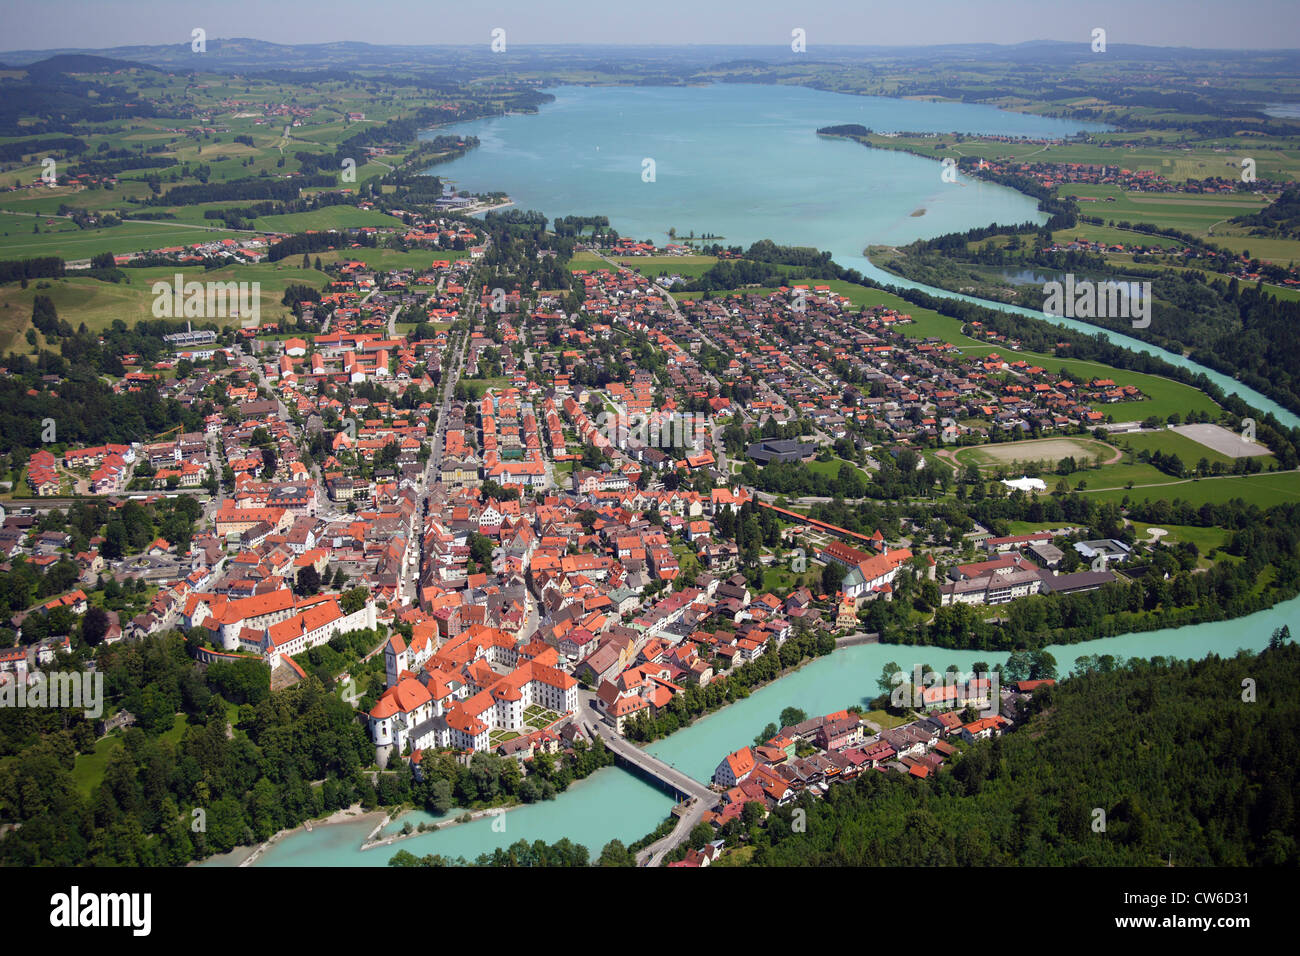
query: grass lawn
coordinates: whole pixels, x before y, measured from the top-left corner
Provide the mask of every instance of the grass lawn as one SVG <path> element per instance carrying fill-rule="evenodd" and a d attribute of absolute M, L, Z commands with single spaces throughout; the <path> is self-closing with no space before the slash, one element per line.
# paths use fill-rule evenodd
<path fill-rule="evenodd" d="M 1057 528 L 1067 526 L 1063 524 L 1051 524 L 1043 522 L 1015 521 L 1007 521 L 1006 524 L 1009 535 L 1017 535 L 1034 533 L 1042 531 L 1055 531 Z"/>
<path fill-rule="evenodd" d="M 1206 503 L 1218 504 L 1239 498 L 1265 508 L 1278 504 L 1300 501 L 1300 472 L 1267 473 L 1250 476 L 1232 476 L 1194 480 L 1178 480 L 1166 477 L 1165 483 L 1143 487 L 1083 492 L 1105 501 L 1121 502 L 1125 497 L 1134 502 L 1144 500 L 1173 502 L 1179 499 L 1197 508 Z"/>
<path fill-rule="evenodd" d="M 808 586 L 815 595 L 821 593 L 821 582 L 822 566 L 814 564 L 810 561 L 807 571 L 797 573 L 792 571 L 787 564 L 764 568 L 761 588 L 763 592 L 771 591 L 779 595 L 791 592 L 802 586 Z"/>
<path fill-rule="evenodd" d="M 1130 445 L 1135 452 L 1145 450 L 1152 453 L 1158 451 L 1165 455 L 1176 454 L 1187 467 L 1194 467 L 1202 456 L 1212 464 L 1218 462 L 1229 466 L 1234 462 L 1232 458 L 1177 432 L 1166 430 L 1155 432 L 1145 432 L 1116 436 L 1115 443 L 1121 446 Z M 1264 454 L 1250 457 L 1269 457 Z"/>
<path fill-rule="evenodd" d="M 883 710 L 872 710 L 863 714 L 862 718 L 873 723 L 886 730 L 897 727 L 909 722 L 907 717 L 899 716 L 894 716 Z"/>
<path fill-rule="evenodd" d="M 711 866 L 720 867 L 739 867 L 748 865 L 756 850 L 755 846 L 749 845 L 725 851 Z"/>
<path fill-rule="evenodd" d="M 1089 487 L 1098 489 L 1123 487 L 1131 483 L 1136 486 L 1159 484 L 1172 478 L 1153 466 L 1134 461 L 1130 463 L 1124 462 L 1104 466 L 1100 469 L 1091 469 L 1066 476 L 1066 480 L 1071 488 L 1076 488 L 1080 480 L 1086 481 L 1085 488 Z M 1053 480 L 1049 485 L 1049 490 L 1056 488 Z"/>
<path fill-rule="evenodd" d="M 689 544 L 684 543 L 672 546 L 672 550 L 679 563 L 679 576 L 692 581 L 702 570 L 696 553 Z"/>
<path fill-rule="evenodd" d="M 1168 533 L 1159 539 L 1163 544 L 1171 545 L 1189 542 L 1195 544 L 1202 555 L 1225 544 L 1230 536 L 1230 531 L 1216 527 L 1203 527 L 1168 524 L 1156 525 L 1138 522 L 1131 522 L 1139 542 L 1149 541 L 1149 528 L 1160 528 Z"/>
<path fill-rule="evenodd" d="M 1114 450 L 1105 443 L 1091 438 L 1071 436 L 1027 441 L 962 447 L 955 452 L 956 459 L 964 466 L 974 464 L 986 472 L 993 472 L 1001 468 L 1014 472 L 1016 464 L 1029 465 L 1041 462 L 1047 470 L 1053 469 L 1064 457 L 1072 457 L 1081 462 L 1093 462 L 1099 455 L 1105 460 L 1113 456 Z"/>
<path fill-rule="evenodd" d="M 510 379 L 503 377 L 492 377 L 494 378 L 481 379 L 461 378 L 458 384 L 464 383 L 473 400 L 480 399 L 489 389 L 502 389 L 510 386 Z"/>
<path fill-rule="evenodd" d="M 833 479 L 838 477 L 841 467 L 846 464 L 870 477 L 865 471 L 853 463 L 838 457 L 834 457 L 828 461 L 814 460 L 805 464 L 810 471 L 819 474 L 823 474 Z"/>
<path fill-rule="evenodd" d="M 89 797 L 102 780 L 110 757 L 123 746 L 121 735 L 113 735 L 97 741 L 93 754 L 78 754 L 72 772 L 72 776 L 77 787 L 83 796 Z"/>

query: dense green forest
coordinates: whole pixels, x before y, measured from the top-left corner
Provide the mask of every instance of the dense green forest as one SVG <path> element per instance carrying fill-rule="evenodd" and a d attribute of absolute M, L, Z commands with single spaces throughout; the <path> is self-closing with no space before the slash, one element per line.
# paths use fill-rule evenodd
<path fill-rule="evenodd" d="M 1268 206 L 1252 214 L 1236 217 L 1233 222 L 1253 227 L 1252 234 L 1266 237 L 1287 238 L 1296 238 L 1300 233 L 1300 188 L 1290 187 L 1282 192 L 1278 199 Z"/>
<path fill-rule="evenodd" d="M 751 863 L 763 866 L 971 866 L 992 865 L 1255 866 L 1300 864 L 1300 820 L 1295 810 L 1300 739 L 1300 648 L 1289 643 L 1261 653 L 1191 662 L 1135 660 L 1105 671 L 1093 661 L 1080 662 L 1087 671 L 1055 687 L 1036 690 L 1028 722 L 1003 738 L 972 744 L 953 766 L 927 782 L 894 774 L 865 773 L 853 783 L 832 787 L 824 801 L 808 797 L 774 812 L 766 823 L 730 823 L 729 845 L 746 838 L 755 848 Z M 803 831 L 793 826 L 797 809 L 807 814 Z M 1258 698 L 1245 702 L 1247 680 Z"/>
<path fill-rule="evenodd" d="M 44 446 L 42 439 L 49 419 L 54 421 L 56 441 L 71 447 L 144 441 L 180 425 L 183 431 L 201 431 L 203 416 L 213 410 L 211 403 L 187 409 L 174 399 L 162 397 L 154 384 L 148 383 L 137 391 L 116 392 L 96 376 L 97 360 L 84 355 L 74 360 L 43 350 L 34 362 L 23 356 L 8 356 L 8 375 L 0 378 L 0 455 L 12 456 L 11 466 L 25 464 L 30 454 Z M 91 343 L 91 337 L 78 333 L 63 342 L 66 349 L 73 343 Z M 45 387 L 40 377 L 49 374 L 61 377 L 56 389 Z M 96 344 L 90 346 L 108 361 L 118 362 Z"/>
<path fill-rule="evenodd" d="M 97 743 L 93 725 L 78 711 L 51 709 L 4 709 L 0 714 L 0 753 L 7 754 L 0 780 L 0 818 L 17 825 L 0 842 L 0 861 L 13 865 L 177 865 L 273 835 L 280 828 L 358 801 L 375 803 L 376 793 L 359 769 L 372 758 L 372 746 L 349 706 L 312 679 L 272 696 L 266 664 L 252 659 L 197 668 L 178 633 L 100 649 L 96 663 L 105 676 L 105 697 L 135 714 L 136 724 L 120 736 L 120 745 Z M 102 777 L 96 779 L 86 755 L 103 753 Z M 76 669 L 76 660 L 57 662 L 62 670 Z"/>

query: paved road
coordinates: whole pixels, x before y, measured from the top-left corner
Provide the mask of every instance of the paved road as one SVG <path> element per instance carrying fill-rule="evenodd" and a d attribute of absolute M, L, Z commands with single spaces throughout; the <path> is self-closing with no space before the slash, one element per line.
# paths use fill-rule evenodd
<path fill-rule="evenodd" d="M 659 867 L 666 855 L 686 840 L 696 825 L 703 821 L 704 817 L 712 807 L 699 800 L 690 805 L 688 810 L 680 815 L 677 824 L 669 834 L 639 852 L 636 857 L 638 866 Z"/>
<path fill-rule="evenodd" d="M 443 458 L 448 416 L 456 385 L 462 372 L 466 348 L 470 339 L 470 335 L 466 335 L 451 347 L 455 349 L 451 365 L 440 384 L 441 400 L 438 406 L 430 453 L 425 474 L 421 503 L 427 508 L 427 503 L 434 487 L 440 480 L 440 468 Z M 418 520 L 416 535 L 416 558 L 404 576 L 408 593 L 414 603 L 418 603 L 418 583 L 423 570 L 424 507 Z"/>
<path fill-rule="evenodd" d="M 634 745 L 616 733 L 600 716 L 594 707 L 595 695 L 589 691 L 579 691 L 578 723 L 592 736 L 599 736 L 605 744 L 620 757 L 688 796 L 687 807 L 671 833 L 638 853 L 638 865 L 659 866 L 666 855 L 686 839 L 691 831 L 720 800 L 719 795 L 707 786 Z"/>

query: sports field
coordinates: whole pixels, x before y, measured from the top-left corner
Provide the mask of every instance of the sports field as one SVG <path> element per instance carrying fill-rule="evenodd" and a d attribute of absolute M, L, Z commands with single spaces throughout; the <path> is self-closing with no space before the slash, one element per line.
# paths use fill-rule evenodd
<path fill-rule="evenodd" d="M 1094 461 L 1100 455 L 1104 461 L 1110 461 L 1119 455 L 1119 450 L 1113 446 L 1094 438 L 1052 438 L 966 447 L 955 451 L 956 460 L 963 465 L 974 464 L 986 471 L 1019 463 L 1041 463 L 1054 468 L 1059 461 L 1067 457 L 1073 457 L 1081 463 Z"/>

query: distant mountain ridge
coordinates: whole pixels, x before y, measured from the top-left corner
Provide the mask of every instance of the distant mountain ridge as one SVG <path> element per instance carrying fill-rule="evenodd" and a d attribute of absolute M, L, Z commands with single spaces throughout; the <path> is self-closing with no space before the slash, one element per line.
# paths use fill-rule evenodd
<path fill-rule="evenodd" d="M 504 65 L 544 64 L 559 57 L 608 61 L 615 50 L 619 61 L 704 66 L 721 64 L 762 66 L 808 59 L 833 62 L 871 57 L 896 60 L 971 59 L 1029 62 L 1040 60 L 1082 59 L 1094 56 L 1085 37 L 1077 41 L 1041 40 L 1004 45 L 990 43 L 944 44 L 929 46 L 810 45 L 810 54 L 796 54 L 786 45 L 729 45 L 725 44 L 657 45 L 563 44 L 511 45 L 505 53 L 492 53 L 487 35 L 480 44 L 435 44 L 415 45 L 375 44 L 350 40 L 310 44 L 284 44 L 244 37 L 207 39 L 205 53 L 193 53 L 188 38 L 171 44 L 122 46 L 96 50 L 84 49 L 22 50 L 0 53 L 10 70 L 55 62 L 57 71 L 99 72 L 93 61 L 124 62 L 126 66 L 195 71 L 293 69 L 427 69 L 433 64 L 480 62 L 492 57 Z M 1290 57 L 1300 63 L 1300 51 L 1210 50 L 1111 43 L 1107 52 L 1113 57 L 1165 61 L 1210 53 L 1227 61 L 1269 54 Z M 82 56 L 90 68 L 58 67 L 60 60 Z"/>
<path fill-rule="evenodd" d="M 139 69 L 157 72 L 158 68 L 145 63 L 128 61 L 99 55 L 83 53 L 62 53 L 29 64 L 24 67 L 14 67 L 25 69 L 30 75 L 43 76 L 58 74 L 85 74 L 114 72 L 125 69 Z"/>

